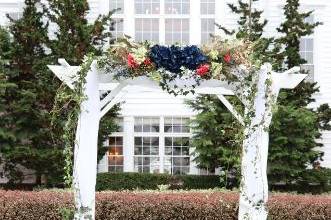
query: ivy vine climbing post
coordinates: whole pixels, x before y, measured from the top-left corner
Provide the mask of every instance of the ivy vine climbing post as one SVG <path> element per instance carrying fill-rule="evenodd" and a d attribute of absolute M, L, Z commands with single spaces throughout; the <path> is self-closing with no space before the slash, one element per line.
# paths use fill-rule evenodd
<path fill-rule="evenodd" d="M 94 219 L 95 207 L 95 190 L 97 166 L 97 146 L 100 115 L 100 96 L 98 86 L 99 86 L 98 77 L 95 65 L 92 64 L 89 72 L 88 70 L 85 80 L 85 84 L 83 88 L 83 94 L 85 98 L 80 105 L 80 113 L 77 126 L 75 143 L 74 158 L 74 171 L 73 182 L 76 210 L 75 215 L 75 219 Z"/>
<path fill-rule="evenodd" d="M 283 73 L 274 73 L 270 64 L 264 64 L 258 72 L 256 81 L 255 92 L 252 91 L 252 85 L 248 88 L 243 88 L 248 92 L 246 96 L 241 96 L 246 107 L 245 112 L 244 137 L 242 149 L 241 176 L 239 211 L 239 220 L 266 220 L 267 218 L 268 185 L 267 174 L 267 166 L 269 139 L 269 127 L 271 123 L 273 110 L 276 105 L 277 97 L 281 88 L 293 88 L 303 80 L 306 75 L 300 74 L 288 74 L 291 72 L 295 72 L 300 69 L 294 68 L 287 72 Z"/>

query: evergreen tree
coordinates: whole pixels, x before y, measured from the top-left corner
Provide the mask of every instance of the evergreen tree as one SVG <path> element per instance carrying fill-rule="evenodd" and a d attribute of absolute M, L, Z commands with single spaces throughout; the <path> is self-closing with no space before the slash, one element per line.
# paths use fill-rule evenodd
<path fill-rule="evenodd" d="M 313 95 L 319 91 L 317 84 L 306 81 L 302 83 L 292 91 L 281 91 L 278 101 L 278 110 L 274 117 L 270 133 L 269 164 L 268 168 L 270 180 L 278 181 L 282 180 L 286 182 L 290 182 L 294 180 L 298 180 L 307 167 L 322 158 L 323 154 L 315 148 L 323 146 L 318 140 L 321 136 L 321 130 L 330 130 L 331 111 L 328 105 L 324 104 L 315 109 L 309 108 L 309 105 L 315 101 Z M 300 4 L 298 0 L 287 0 L 284 8 L 285 20 L 277 30 L 284 35 L 276 41 L 285 48 L 282 53 L 284 64 L 280 70 L 285 69 L 289 69 L 295 66 L 299 66 L 307 62 L 300 55 L 300 38 L 311 35 L 316 27 L 321 24 L 320 22 L 310 23 L 305 20 L 314 12 L 311 11 L 303 13 L 299 11 Z M 301 73 L 309 74 L 308 71 L 302 70 Z"/>
<path fill-rule="evenodd" d="M 111 35 L 109 30 L 113 28 L 113 20 L 110 18 L 114 11 L 110 11 L 108 15 L 99 15 L 97 19 L 91 24 L 87 19 L 87 15 L 90 9 L 87 0 L 48 0 L 49 8 L 48 19 L 57 26 L 57 30 L 55 33 L 56 39 L 51 42 L 51 47 L 54 55 L 60 58 L 64 58 L 72 65 L 80 65 L 85 55 L 89 53 L 94 53 L 95 55 L 99 55 Z"/>
<path fill-rule="evenodd" d="M 203 95 L 188 103 L 190 107 L 199 112 L 199 113 L 192 123 L 194 126 L 194 135 L 191 144 L 195 149 L 196 155 L 195 159 L 201 168 L 207 168 L 212 170 L 220 166 L 227 176 L 228 172 L 235 170 L 239 175 L 241 148 L 242 143 L 238 143 L 238 138 L 242 133 L 242 127 L 218 98 L 214 96 L 207 95 Z M 245 40 L 255 42 L 254 54 L 255 58 L 266 62 L 271 60 L 271 54 L 277 52 L 268 49 L 273 39 L 263 38 L 263 30 L 267 23 L 267 21 L 261 18 L 263 12 L 256 9 L 248 3 L 239 0 L 237 4 L 228 4 L 233 13 L 239 14 L 238 26 L 238 30 L 234 31 L 230 31 L 220 25 L 216 25 L 230 35 L 236 33 L 236 37 Z M 227 97 L 228 100 L 239 109 L 243 109 L 241 102 L 235 97 Z M 254 4 L 258 0 L 253 0 Z"/>
<path fill-rule="evenodd" d="M 48 43 L 48 38 L 47 34 L 48 24 L 43 24 L 43 11 L 36 8 L 40 5 L 40 0 L 25 0 L 25 6 L 22 18 L 16 20 L 10 19 L 9 31 L 11 39 L 8 34 L 2 34 L 1 47 L 8 51 L 4 54 L 7 61 L 4 67 L 7 82 L 16 86 L 6 89 L 1 95 L 1 101 L 4 107 L 1 111 L 2 132 L 10 133 L 9 139 L 5 137 L 1 139 L 1 153 L 5 163 L 5 170 L 7 175 L 12 181 L 19 180 L 23 178 L 20 172 L 20 166 L 34 170 L 37 178 L 37 183 L 40 184 L 43 175 L 50 180 L 54 177 L 60 176 L 63 164 L 61 158 L 61 151 L 57 142 L 52 137 L 49 113 L 52 108 L 52 101 L 56 88 L 51 75 L 46 66 L 50 61 L 49 57 L 45 50 Z"/>
<path fill-rule="evenodd" d="M 81 65 L 85 55 L 89 54 L 100 55 L 106 45 L 108 40 L 111 44 L 111 34 L 110 32 L 113 28 L 114 22 L 111 17 L 114 11 L 110 11 L 107 15 L 99 15 L 93 23 L 88 22 L 87 16 L 89 9 L 89 5 L 87 0 L 48 0 L 49 8 L 48 19 L 57 26 L 57 30 L 55 33 L 55 39 L 51 41 L 50 45 L 53 52 L 53 56 L 57 58 L 65 58 L 70 65 Z M 70 146 L 74 146 L 74 140 L 77 118 L 77 112 L 75 112 L 79 107 L 77 103 L 73 103 L 69 100 L 65 100 L 68 102 L 61 103 L 64 107 L 61 114 L 62 118 L 60 121 L 66 121 L 70 117 L 73 123 L 67 123 L 67 126 L 57 123 L 57 127 L 64 128 L 63 137 L 67 140 L 66 143 L 71 142 Z M 99 137 L 98 160 L 101 159 L 107 150 L 107 148 L 103 147 L 103 141 L 113 132 L 117 129 L 115 122 L 120 106 L 116 105 L 100 120 Z M 66 184 L 69 185 L 71 180 L 69 177 L 71 173 L 72 160 L 66 159 L 66 177 Z M 66 96 L 73 93 L 70 89 L 66 88 L 63 92 Z M 72 155 L 72 149 L 69 151 L 66 147 L 66 154 Z"/>
<path fill-rule="evenodd" d="M 316 141 L 321 135 L 321 130 L 330 129 L 330 110 L 328 105 L 321 105 L 315 110 L 307 108 L 309 104 L 315 101 L 312 95 L 319 90 L 315 83 L 303 82 L 295 90 L 287 91 L 281 91 L 279 98 L 279 102 L 278 111 L 274 115 L 270 130 L 270 138 L 268 175 L 271 181 L 285 181 L 298 180 L 298 178 L 307 167 L 322 157 L 322 153 L 314 149 L 322 144 Z M 261 20 L 262 11 L 256 11 L 253 6 L 250 13 L 250 4 L 239 0 L 237 5 L 233 4 L 229 5 L 233 12 L 240 15 L 238 22 L 239 28 L 236 37 L 249 39 L 257 43 L 255 58 L 271 62 L 276 70 L 282 71 L 306 62 L 299 55 L 300 42 L 300 38 L 313 33 L 313 29 L 321 23 L 310 24 L 304 21 L 312 12 L 304 13 L 299 13 L 298 10 L 299 5 L 297 0 L 287 1 L 285 8 L 285 12 L 286 20 L 279 29 L 280 33 L 284 33 L 284 37 L 276 40 L 263 38 L 263 29 L 267 23 L 265 20 Z M 201 110 L 194 122 L 201 132 L 193 137 L 192 145 L 195 147 L 198 154 L 197 159 L 203 166 L 211 166 L 212 160 L 216 161 L 213 166 L 224 166 L 221 161 L 227 159 L 218 153 L 218 146 L 222 145 L 216 142 L 221 134 L 225 131 L 224 125 L 215 125 L 215 134 L 209 133 L 203 135 L 204 130 L 208 130 L 206 126 L 215 120 L 215 110 L 219 111 L 217 120 L 223 119 L 223 122 L 230 125 L 236 122 L 224 116 L 227 110 L 218 100 L 207 101 L 212 98 L 201 97 L 189 104 L 196 110 Z M 234 140 L 236 132 L 230 132 L 226 129 L 225 139 Z M 209 107 L 202 110 L 201 105 L 202 102 Z M 274 46 L 273 50 L 268 49 L 270 45 Z M 280 48 L 285 48 L 283 53 L 280 52 Z M 238 142 L 237 149 L 241 146 Z M 228 145 L 224 141 L 223 146 Z M 236 127 L 232 128 L 236 131 Z"/>
<path fill-rule="evenodd" d="M 235 174 L 233 175 L 239 174 L 238 170 L 240 169 L 240 154 L 241 150 L 239 146 L 242 144 L 237 142 L 239 136 L 242 135 L 242 130 L 240 125 L 232 115 L 216 96 L 204 95 L 203 96 L 199 96 L 194 100 L 187 101 L 187 104 L 194 110 L 199 112 L 193 122 L 192 130 L 193 136 L 191 143 L 191 147 L 195 148 L 195 160 L 200 168 L 203 168 L 212 173 L 216 170 L 214 169 L 221 167 L 225 174 L 225 178 L 222 183 L 226 186 L 230 185 L 228 180 L 227 182 L 227 176 Z"/>
<path fill-rule="evenodd" d="M 237 4 L 232 3 L 228 3 L 228 6 L 233 13 L 239 15 L 238 22 L 237 20 L 238 28 L 236 31 L 229 31 L 224 27 L 218 24 L 216 25 L 221 29 L 227 34 L 230 35 L 235 34 L 237 38 L 247 40 L 254 42 L 254 57 L 262 62 L 269 62 L 275 65 L 279 65 L 282 60 L 278 61 L 279 58 L 277 54 L 278 54 L 280 49 L 278 45 L 273 44 L 275 38 L 267 38 L 263 36 L 264 29 L 268 22 L 266 19 L 262 19 L 263 10 L 259 10 L 254 7 L 259 0 L 255 0 L 247 1 L 238 0 Z M 273 49 L 269 48 L 272 44 Z"/>

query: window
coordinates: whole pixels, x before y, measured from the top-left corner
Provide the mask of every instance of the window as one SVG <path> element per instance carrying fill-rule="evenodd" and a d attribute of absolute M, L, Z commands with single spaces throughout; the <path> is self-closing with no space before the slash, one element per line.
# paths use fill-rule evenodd
<path fill-rule="evenodd" d="M 307 63 L 303 64 L 302 67 L 304 69 L 308 71 L 309 71 L 308 81 L 313 81 L 314 67 L 313 51 L 314 49 L 314 42 L 312 38 L 302 38 L 300 41 L 300 54 L 302 58 L 306 60 Z"/>
<path fill-rule="evenodd" d="M 189 120 L 189 118 L 175 117 L 168 117 L 164 119 L 164 132 L 167 133 L 190 133 Z"/>
<path fill-rule="evenodd" d="M 301 68 L 304 70 L 308 71 L 308 76 L 305 80 L 310 82 L 314 82 L 314 41 L 313 36 L 306 36 L 308 37 L 301 38 L 300 41 L 300 57 L 306 60 L 306 63 L 301 65 Z M 314 16 L 312 15 L 305 19 L 305 22 L 312 24 L 314 23 Z"/>
<path fill-rule="evenodd" d="M 189 173 L 190 158 L 189 153 L 189 137 L 165 137 L 165 155 L 164 166 L 164 170 L 166 173 L 177 174 L 185 174 Z"/>
<path fill-rule="evenodd" d="M 134 156 L 135 154 L 134 163 L 134 168 L 136 172 L 158 173 L 159 173 L 159 137 L 135 137 L 134 142 Z"/>
<path fill-rule="evenodd" d="M 109 1 L 110 7 L 110 11 L 117 9 L 119 9 L 114 13 L 117 14 L 123 14 L 124 12 L 124 0 L 111 0 Z"/>
<path fill-rule="evenodd" d="M 136 119 L 135 117 L 134 128 L 134 132 L 159 132 L 160 130 L 159 122 L 159 118 L 151 117 L 137 117 Z"/>
<path fill-rule="evenodd" d="M 123 137 L 110 137 L 109 140 L 108 159 L 108 171 L 111 172 L 123 172 Z"/>
<path fill-rule="evenodd" d="M 114 23 L 113 28 L 111 31 L 112 36 L 115 40 L 116 39 L 123 37 L 124 32 L 123 23 L 123 19 L 121 18 L 113 18 Z"/>
<path fill-rule="evenodd" d="M 190 0 L 165 0 L 165 14 L 189 14 L 190 12 Z"/>
<path fill-rule="evenodd" d="M 200 7 L 200 11 L 201 15 L 212 15 L 210 14 L 214 15 L 215 13 L 215 0 L 201 0 Z"/>
<path fill-rule="evenodd" d="M 162 171 L 173 174 L 185 174 L 189 173 L 190 160 L 189 145 L 190 132 L 189 125 L 189 118 L 185 117 L 165 117 L 163 121 L 158 117 L 136 117 L 134 121 L 134 171 L 137 172 L 158 173 Z M 160 146 L 164 146 L 164 150 L 160 150 Z"/>
<path fill-rule="evenodd" d="M 21 18 L 22 16 L 22 12 L 12 12 L 8 13 L 9 14 L 7 15 L 15 21 Z"/>
<path fill-rule="evenodd" d="M 210 39 L 211 35 L 215 33 L 215 19 L 211 18 L 202 18 L 201 21 L 201 43 L 207 43 Z"/>
<path fill-rule="evenodd" d="M 159 41 L 159 19 L 155 18 L 136 18 L 135 21 L 135 40 L 138 41 L 143 41 L 148 40 L 152 41 L 156 43 Z"/>
<path fill-rule="evenodd" d="M 135 13 L 138 14 L 159 14 L 160 12 L 160 0 L 135 0 Z"/>
<path fill-rule="evenodd" d="M 189 31 L 190 33 L 189 24 L 189 19 L 165 19 L 165 44 L 169 44 L 168 45 L 177 43 L 182 44 L 189 44 Z"/>

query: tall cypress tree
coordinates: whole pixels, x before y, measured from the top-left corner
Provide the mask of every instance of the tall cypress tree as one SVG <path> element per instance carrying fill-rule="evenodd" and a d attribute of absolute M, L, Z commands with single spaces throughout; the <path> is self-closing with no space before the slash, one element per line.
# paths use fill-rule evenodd
<path fill-rule="evenodd" d="M 322 158 L 323 154 L 315 147 L 322 147 L 321 142 L 317 141 L 321 136 L 321 130 L 330 130 L 331 111 L 328 105 L 324 104 L 313 109 L 308 106 L 315 101 L 313 95 L 320 90 L 316 83 L 305 81 L 293 90 L 289 91 L 281 91 L 278 101 L 278 110 L 274 117 L 271 127 L 270 136 L 269 165 L 269 176 L 272 180 L 290 182 L 294 180 L 298 180 L 307 167 Z M 284 63 L 280 70 L 285 69 L 289 69 L 295 66 L 299 66 L 307 62 L 300 55 L 300 38 L 311 35 L 316 27 L 321 24 L 320 22 L 310 23 L 305 20 L 314 12 L 310 11 L 305 13 L 299 11 L 300 4 L 299 0 L 287 0 L 284 8 L 285 20 L 277 30 L 284 35 L 276 40 L 284 49 L 282 55 Z M 309 74 L 308 71 L 302 70 L 301 73 Z"/>
<path fill-rule="evenodd" d="M 47 65 L 50 61 L 49 57 L 46 52 L 46 46 L 48 43 L 48 24 L 43 22 L 43 11 L 38 9 L 41 5 L 39 0 L 25 0 L 25 5 L 22 18 L 14 20 L 7 16 L 10 20 L 9 31 L 11 39 L 7 38 L 7 42 L 2 42 L 2 47 L 7 46 L 9 51 L 6 54 L 7 61 L 5 67 L 6 81 L 16 86 L 8 89 L 2 94 L 1 100 L 5 106 L 4 110 L 0 116 L 0 121 L 4 124 L 2 129 L 12 134 L 11 138 L 5 138 L 1 139 L 1 152 L 2 156 L 5 161 L 5 170 L 10 180 L 18 180 L 23 178 L 20 172 L 20 166 L 34 170 L 37 180 L 40 185 L 42 174 L 49 179 L 60 175 L 63 164 L 61 164 L 61 151 L 57 142 L 52 136 L 49 112 L 52 108 L 52 101 L 56 88 L 51 74 L 47 69 Z"/>
<path fill-rule="evenodd" d="M 13 143 L 15 139 L 15 136 L 12 131 L 8 129 L 10 122 L 11 121 L 9 117 L 5 117 L 8 115 L 7 108 L 7 102 L 5 98 L 6 92 L 10 89 L 16 88 L 16 84 L 13 82 L 10 83 L 8 79 L 8 74 L 9 70 L 8 67 L 9 61 L 10 45 L 11 45 L 9 32 L 5 29 L 0 27 L 0 120 L 0 146 L 4 147 L 8 147 L 9 143 Z M 1 160 L 0 163 L 1 165 Z"/>
<path fill-rule="evenodd" d="M 99 55 L 111 35 L 109 30 L 113 27 L 113 20 L 110 18 L 114 11 L 110 11 L 107 15 L 99 15 L 93 23 L 89 22 L 87 18 L 90 8 L 87 0 L 48 0 L 49 8 L 49 12 L 48 17 L 52 23 L 53 23 L 57 26 L 57 30 L 55 33 L 56 39 L 51 42 L 51 47 L 55 56 L 66 59 L 71 65 L 80 65 L 85 55 L 89 53 L 94 53 L 95 55 Z"/>

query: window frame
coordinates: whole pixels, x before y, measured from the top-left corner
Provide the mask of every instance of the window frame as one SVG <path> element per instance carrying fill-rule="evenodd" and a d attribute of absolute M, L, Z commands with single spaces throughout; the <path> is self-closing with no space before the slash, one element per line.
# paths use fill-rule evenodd
<path fill-rule="evenodd" d="M 301 68 L 302 70 L 306 70 L 312 68 L 312 71 L 310 71 L 309 70 L 308 75 L 305 80 L 305 81 L 313 83 L 314 82 L 316 82 L 316 78 L 315 74 L 316 70 L 315 60 L 316 52 L 315 54 L 316 42 L 317 42 L 315 39 L 315 31 L 314 33 L 308 36 L 301 37 L 300 42 L 300 46 L 299 50 L 300 56 L 302 59 L 305 59 L 307 63 L 301 64 Z M 307 46 L 305 41 L 305 46 L 304 45 L 305 50 L 302 51 L 301 48 L 301 40 L 306 41 L 307 40 L 311 40 L 312 42 L 312 50 L 306 50 Z M 310 23 L 314 23 L 316 19 L 316 15 L 314 13 L 305 19 L 306 22 Z M 308 62 L 307 58 L 306 60 L 306 55 L 308 53 L 312 53 L 312 63 Z M 301 55 L 305 54 L 304 56 Z"/>
<path fill-rule="evenodd" d="M 184 155 L 173 155 L 173 151 L 171 155 L 165 155 L 165 137 L 178 138 L 188 138 L 188 142 L 192 136 L 189 129 L 189 132 L 173 132 L 169 133 L 164 131 L 165 123 L 165 118 L 181 118 L 181 122 L 185 119 L 189 120 L 192 118 L 188 116 L 146 116 L 146 118 L 159 118 L 159 130 L 156 132 L 142 132 L 138 131 L 133 128 L 133 139 L 134 137 L 133 146 L 133 154 L 134 172 L 141 172 L 142 169 L 139 169 L 139 166 L 136 161 L 138 160 L 137 158 L 145 157 L 156 158 L 158 159 L 158 169 L 149 169 L 149 173 L 153 173 L 153 170 L 158 170 L 159 173 L 165 173 L 166 169 L 164 168 L 166 167 L 165 162 L 167 158 L 171 158 L 172 161 L 177 158 L 188 158 L 190 164 L 185 168 L 188 170 L 187 174 L 189 174 L 191 170 L 191 148 L 188 144 L 188 154 L 183 156 Z M 152 154 L 150 150 L 150 155 L 144 155 L 143 150 L 139 151 L 142 154 L 136 154 L 135 149 L 136 151 L 136 138 L 143 138 L 146 137 L 157 137 L 159 145 L 158 146 L 158 154 Z M 170 173 L 172 174 L 174 169 L 173 163 L 171 162 Z M 141 118 L 141 116 L 136 116 L 138 117 L 134 117 L 134 121 L 133 126 L 136 127 L 136 118 Z M 147 165 L 142 164 L 143 165 L 139 165 L 143 167 Z M 151 167 L 152 165 L 150 162 L 149 166 Z M 182 153 L 182 147 L 181 150 Z"/>

